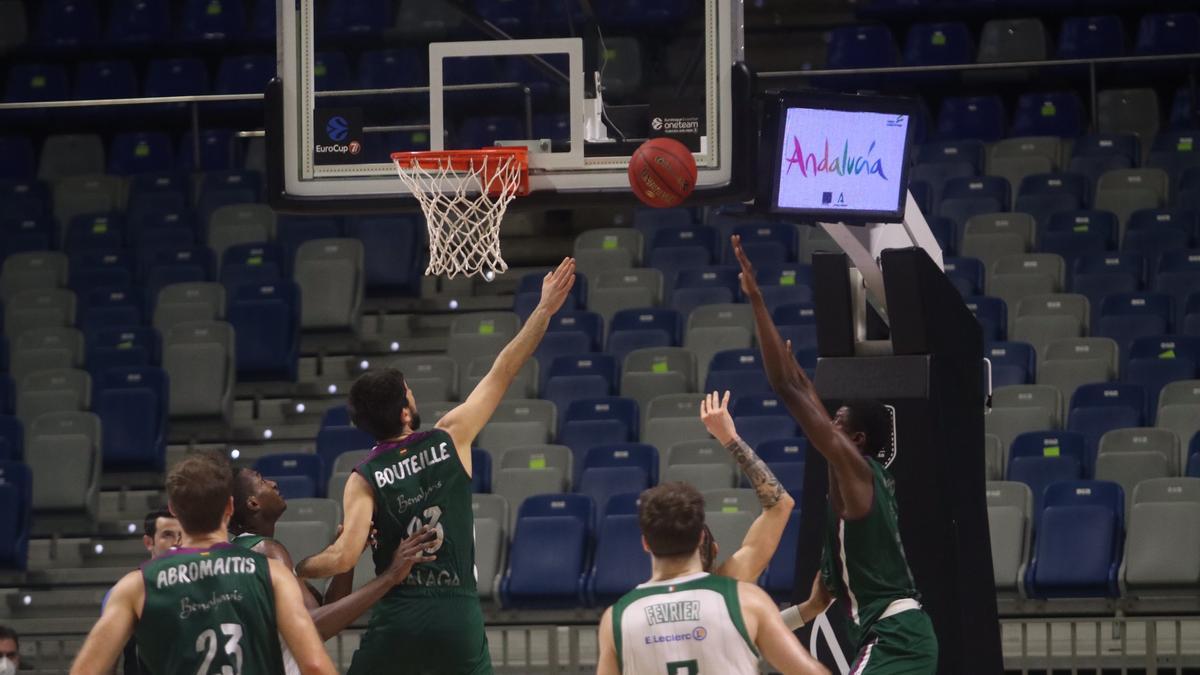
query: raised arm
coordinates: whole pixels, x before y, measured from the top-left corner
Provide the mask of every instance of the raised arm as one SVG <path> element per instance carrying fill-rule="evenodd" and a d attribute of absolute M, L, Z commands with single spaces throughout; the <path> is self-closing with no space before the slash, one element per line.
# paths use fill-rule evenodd
<path fill-rule="evenodd" d="M 302 561 L 296 568 L 296 575 L 301 578 L 326 578 L 352 570 L 356 565 L 369 537 L 374 509 L 374 497 L 371 488 L 361 474 L 353 472 L 346 483 L 343 499 L 343 533 L 324 550 Z"/>
<path fill-rule="evenodd" d="M 739 583 L 738 590 L 740 604 L 748 626 L 762 655 L 770 665 L 784 675 L 829 675 L 829 671 L 802 646 L 794 634 L 786 627 L 773 601 L 763 590 L 751 584 Z"/>
<path fill-rule="evenodd" d="M 564 259 L 556 269 L 545 276 L 539 303 L 522 328 L 496 358 L 491 368 L 463 403 L 450 411 L 437 422 L 436 427 L 444 430 L 450 434 L 464 466 L 471 470 L 470 452 L 472 443 L 491 417 L 515 377 L 537 348 L 546 332 L 550 319 L 562 306 L 575 281 L 575 260 L 569 257 Z"/>
<path fill-rule="evenodd" d="M 336 675 L 337 672 L 324 648 L 323 643 L 301 599 L 299 588 L 293 580 L 291 571 L 277 560 L 269 559 L 269 565 L 274 597 L 277 628 L 303 675 Z"/>
<path fill-rule="evenodd" d="M 817 394 L 814 385 L 797 362 L 772 321 L 757 283 L 753 267 L 740 244 L 740 237 L 735 234 L 732 238 L 733 248 L 741 269 L 740 278 L 743 291 L 753 307 L 759 344 L 768 378 L 773 389 L 800 425 L 812 445 L 826 459 L 835 477 L 842 499 L 843 510 L 840 516 L 848 521 L 864 517 L 872 506 L 874 487 L 872 472 L 856 446 L 832 424 L 829 413 Z"/>
<path fill-rule="evenodd" d="M 731 393 L 727 390 L 722 397 L 718 392 L 709 393 L 701 403 L 701 418 L 707 429 L 734 457 L 756 492 L 763 510 L 750 527 L 739 549 L 717 569 L 717 574 L 734 578 L 749 583 L 756 583 L 775 553 L 795 503 L 793 498 L 783 487 L 770 469 L 738 435 L 728 407 Z"/>
<path fill-rule="evenodd" d="M 89 633 L 70 670 L 70 675 L 100 675 L 112 672 L 118 658 L 134 632 L 138 617 L 136 609 L 142 607 L 144 600 L 144 584 L 139 570 L 124 576 L 111 591 L 100 618 Z"/>
<path fill-rule="evenodd" d="M 597 665 L 596 675 L 620 675 L 619 662 L 614 639 L 612 614 L 613 610 L 610 606 L 602 616 L 598 630 L 599 654 Z"/>

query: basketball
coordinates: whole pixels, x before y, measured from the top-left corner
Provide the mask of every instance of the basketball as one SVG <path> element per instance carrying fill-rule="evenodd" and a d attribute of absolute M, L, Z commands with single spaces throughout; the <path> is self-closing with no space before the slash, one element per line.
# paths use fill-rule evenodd
<path fill-rule="evenodd" d="M 697 167 L 691 152 L 680 142 L 667 138 L 656 138 L 647 141 L 637 148 L 630 159 L 628 172 L 631 188 L 640 201 L 649 206 L 657 208 L 668 208 L 678 206 L 693 192 L 697 177 Z"/>

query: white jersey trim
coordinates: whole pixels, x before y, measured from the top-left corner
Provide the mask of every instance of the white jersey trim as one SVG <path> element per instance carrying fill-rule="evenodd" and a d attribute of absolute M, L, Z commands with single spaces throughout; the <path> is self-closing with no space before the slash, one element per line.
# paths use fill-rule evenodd
<path fill-rule="evenodd" d="M 650 581 L 640 584 L 635 588 L 648 588 L 682 584 L 697 580 L 709 576 L 707 572 L 700 572 L 689 575 L 670 579 L 655 581 Z"/>
<path fill-rule="evenodd" d="M 851 588 L 845 542 L 846 542 L 845 531 L 845 519 L 839 519 L 838 537 L 839 543 L 839 560 L 841 565 L 842 579 L 849 599 L 851 616 L 855 624 L 859 625 L 859 607 L 857 599 Z"/>

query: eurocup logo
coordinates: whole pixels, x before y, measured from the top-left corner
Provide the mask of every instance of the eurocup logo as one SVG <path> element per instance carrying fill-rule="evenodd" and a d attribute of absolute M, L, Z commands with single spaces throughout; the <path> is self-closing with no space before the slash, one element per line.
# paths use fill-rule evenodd
<path fill-rule="evenodd" d="M 343 141 L 349 136 L 349 125 L 345 118 L 340 116 L 334 116 L 329 119 L 327 123 L 326 130 L 327 136 L 333 141 L 338 142 Z"/>
<path fill-rule="evenodd" d="M 651 126 L 653 130 L 658 131 L 662 129 L 663 125 L 663 121 L 661 117 L 654 117 L 651 122 Z"/>

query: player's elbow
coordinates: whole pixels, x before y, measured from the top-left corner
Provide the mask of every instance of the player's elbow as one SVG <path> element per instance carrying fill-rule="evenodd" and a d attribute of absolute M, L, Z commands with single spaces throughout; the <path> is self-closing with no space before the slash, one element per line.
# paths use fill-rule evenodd
<path fill-rule="evenodd" d="M 796 503 L 794 498 L 785 489 L 781 495 L 778 502 L 774 505 L 773 509 L 783 513 L 788 514 L 795 508 Z"/>
<path fill-rule="evenodd" d="M 302 662 L 297 663 L 300 670 L 303 675 L 336 675 L 336 671 L 328 657 L 322 650 L 309 656 Z"/>

